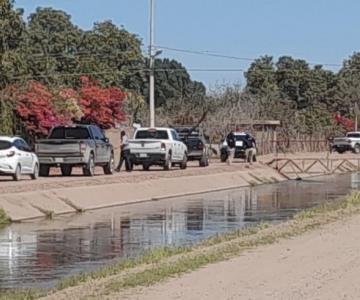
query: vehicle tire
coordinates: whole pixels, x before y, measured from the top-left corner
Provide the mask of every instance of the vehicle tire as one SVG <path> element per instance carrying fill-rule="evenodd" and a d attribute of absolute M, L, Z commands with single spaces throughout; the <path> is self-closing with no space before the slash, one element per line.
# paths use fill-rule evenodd
<path fill-rule="evenodd" d="M 346 151 L 342 149 L 341 149 L 337 149 L 337 152 L 340 154 L 342 154 Z"/>
<path fill-rule="evenodd" d="M 204 167 L 208 166 L 208 157 L 204 154 L 201 159 L 200 158 L 199 165 L 200 167 Z"/>
<path fill-rule="evenodd" d="M 63 165 L 59 168 L 61 168 L 61 172 L 62 176 L 71 176 L 72 170 L 72 166 L 70 165 Z"/>
<path fill-rule="evenodd" d="M 50 167 L 46 165 L 40 165 L 39 174 L 40 176 L 44 177 L 48 177 L 49 175 Z"/>
<path fill-rule="evenodd" d="M 253 157 L 253 162 L 256 162 L 257 160 L 256 154 L 254 154 Z"/>
<path fill-rule="evenodd" d="M 39 175 L 39 168 L 38 164 L 35 164 L 33 172 L 30 176 L 32 180 L 34 180 L 38 179 Z"/>
<path fill-rule="evenodd" d="M 353 151 L 355 154 L 359 154 L 360 152 L 360 144 L 356 144 L 354 147 Z"/>
<path fill-rule="evenodd" d="M 92 154 L 90 154 L 90 157 L 88 162 L 86 166 L 85 165 L 83 169 L 83 173 L 86 177 L 87 176 L 91 177 L 95 175 L 95 166 L 94 155 Z"/>
<path fill-rule="evenodd" d="M 114 172 L 114 156 L 115 155 L 111 154 L 109 162 L 104 166 L 103 167 L 104 174 L 108 175 L 112 175 Z"/>
<path fill-rule="evenodd" d="M 149 171 L 151 165 L 147 163 L 143 163 L 142 166 L 144 171 Z"/>
<path fill-rule="evenodd" d="M 13 180 L 15 181 L 19 181 L 21 178 L 21 166 L 18 164 L 15 170 L 15 173 L 13 175 Z"/>
<path fill-rule="evenodd" d="M 221 162 L 226 162 L 228 158 L 228 155 L 224 153 L 221 153 L 220 158 Z"/>
<path fill-rule="evenodd" d="M 164 170 L 171 170 L 172 166 L 171 154 L 170 156 L 169 154 L 169 156 L 165 163 L 163 167 Z"/>
<path fill-rule="evenodd" d="M 183 160 L 180 165 L 180 169 L 184 170 L 185 169 L 187 168 L 187 156 L 185 153 L 184 156 Z"/>

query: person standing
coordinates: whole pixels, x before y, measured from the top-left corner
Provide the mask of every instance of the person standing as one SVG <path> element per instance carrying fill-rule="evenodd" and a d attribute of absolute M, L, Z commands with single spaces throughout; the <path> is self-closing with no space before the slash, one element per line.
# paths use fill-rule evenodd
<path fill-rule="evenodd" d="M 227 163 L 229 166 L 232 162 L 234 158 L 235 154 L 235 135 L 233 130 L 231 130 L 229 134 L 228 134 L 226 138 L 226 142 L 228 147 L 228 156 Z"/>
<path fill-rule="evenodd" d="M 118 172 L 120 172 L 123 163 L 125 160 L 125 165 L 126 171 L 130 172 L 132 169 L 130 158 L 130 152 L 129 145 L 129 141 L 125 131 L 121 131 L 121 135 L 120 133 L 121 139 L 121 144 L 120 148 L 121 148 L 120 160 L 118 165 L 116 169 L 114 169 Z"/>
<path fill-rule="evenodd" d="M 256 153 L 257 155 L 256 144 L 255 140 L 251 135 L 247 134 L 246 134 L 245 143 L 245 161 L 250 164 L 251 164 L 256 161 Z"/>

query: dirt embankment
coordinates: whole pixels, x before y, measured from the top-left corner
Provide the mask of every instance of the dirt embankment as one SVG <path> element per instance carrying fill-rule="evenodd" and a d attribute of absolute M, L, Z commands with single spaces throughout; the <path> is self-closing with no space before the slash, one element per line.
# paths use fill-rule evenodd
<path fill-rule="evenodd" d="M 180 170 L 176 168 L 165 173 L 160 167 L 148 172 L 137 169 L 131 173 L 125 172 L 111 176 L 99 175 L 92 178 L 81 177 L 79 170 L 75 170 L 74 176 L 64 178 L 56 175 L 34 181 L 28 179 L 17 183 L 5 178 L 0 178 L 0 206 L 14 222 L 27 219 L 53 216 L 59 214 L 71 213 L 114 206 L 192 194 L 253 185 L 283 181 L 289 178 L 282 175 L 265 163 L 276 157 L 270 156 L 260 157 L 259 162 L 249 166 L 242 161 L 236 161 L 230 166 L 214 160 L 209 168 L 199 168 L 196 163 L 190 163 L 187 170 Z M 281 155 L 275 156 L 289 158 L 326 157 L 326 153 Z M 102 175 L 102 170 L 98 169 L 97 173 Z M 333 159 L 337 155 L 332 155 Z"/>
<path fill-rule="evenodd" d="M 261 163 L 255 164 L 249 167 L 242 163 L 234 163 L 231 167 L 218 162 L 207 168 L 203 168 L 193 165 L 186 170 L 175 169 L 168 172 L 157 169 L 147 172 L 137 170 L 131 173 L 124 172 L 113 176 L 97 176 L 90 178 L 76 176 L 64 178 L 54 176 L 36 181 L 10 182 L 0 185 L 0 206 L 14 222 L 34 218 L 47 217 L 60 214 L 73 213 L 94 209 L 161 199 L 212 191 L 235 188 L 252 185 L 282 181 L 286 179 L 271 168 Z"/>
<path fill-rule="evenodd" d="M 358 215 L 347 221 L 340 221 L 291 240 L 284 240 L 277 244 L 258 248 L 239 257 L 209 266 L 178 278 L 170 279 L 165 283 L 149 288 L 128 292 L 127 297 L 122 293 L 121 299 L 138 300 L 205 299 L 209 300 L 228 299 L 322 299 L 360 299 L 360 291 L 358 275 L 360 273 L 360 230 L 360 216 Z M 116 299 L 121 294 L 114 294 L 106 299 Z"/>

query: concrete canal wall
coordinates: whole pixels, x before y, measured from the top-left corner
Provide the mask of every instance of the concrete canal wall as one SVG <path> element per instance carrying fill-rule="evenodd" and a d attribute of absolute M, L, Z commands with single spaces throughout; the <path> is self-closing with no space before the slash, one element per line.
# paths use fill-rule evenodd
<path fill-rule="evenodd" d="M 154 201 L 162 199 L 207 192 L 238 188 L 248 186 L 285 181 L 287 179 L 269 166 L 261 164 L 258 164 L 248 169 L 244 168 L 240 170 L 232 172 L 227 172 L 195 176 L 184 176 L 172 178 L 161 178 L 131 183 L 118 183 L 50 189 L 16 193 L 2 194 L 0 197 L 0 208 L 3 208 L 12 221 L 20 221 L 29 219 L 49 217 L 62 214 L 79 212 L 121 205 L 138 203 L 146 201 Z"/>

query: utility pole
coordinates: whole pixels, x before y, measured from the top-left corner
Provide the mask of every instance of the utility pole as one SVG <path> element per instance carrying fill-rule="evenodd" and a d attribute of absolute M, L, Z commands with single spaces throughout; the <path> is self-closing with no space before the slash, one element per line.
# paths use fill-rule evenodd
<path fill-rule="evenodd" d="M 150 35 L 149 56 L 150 56 L 149 63 L 150 74 L 149 79 L 149 89 L 150 121 L 150 127 L 155 127 L 155 103 L 154 82 L 154 61 L 155 57 L 154 48 L 154 16 L 155 0 L 150 0 Z"/>

